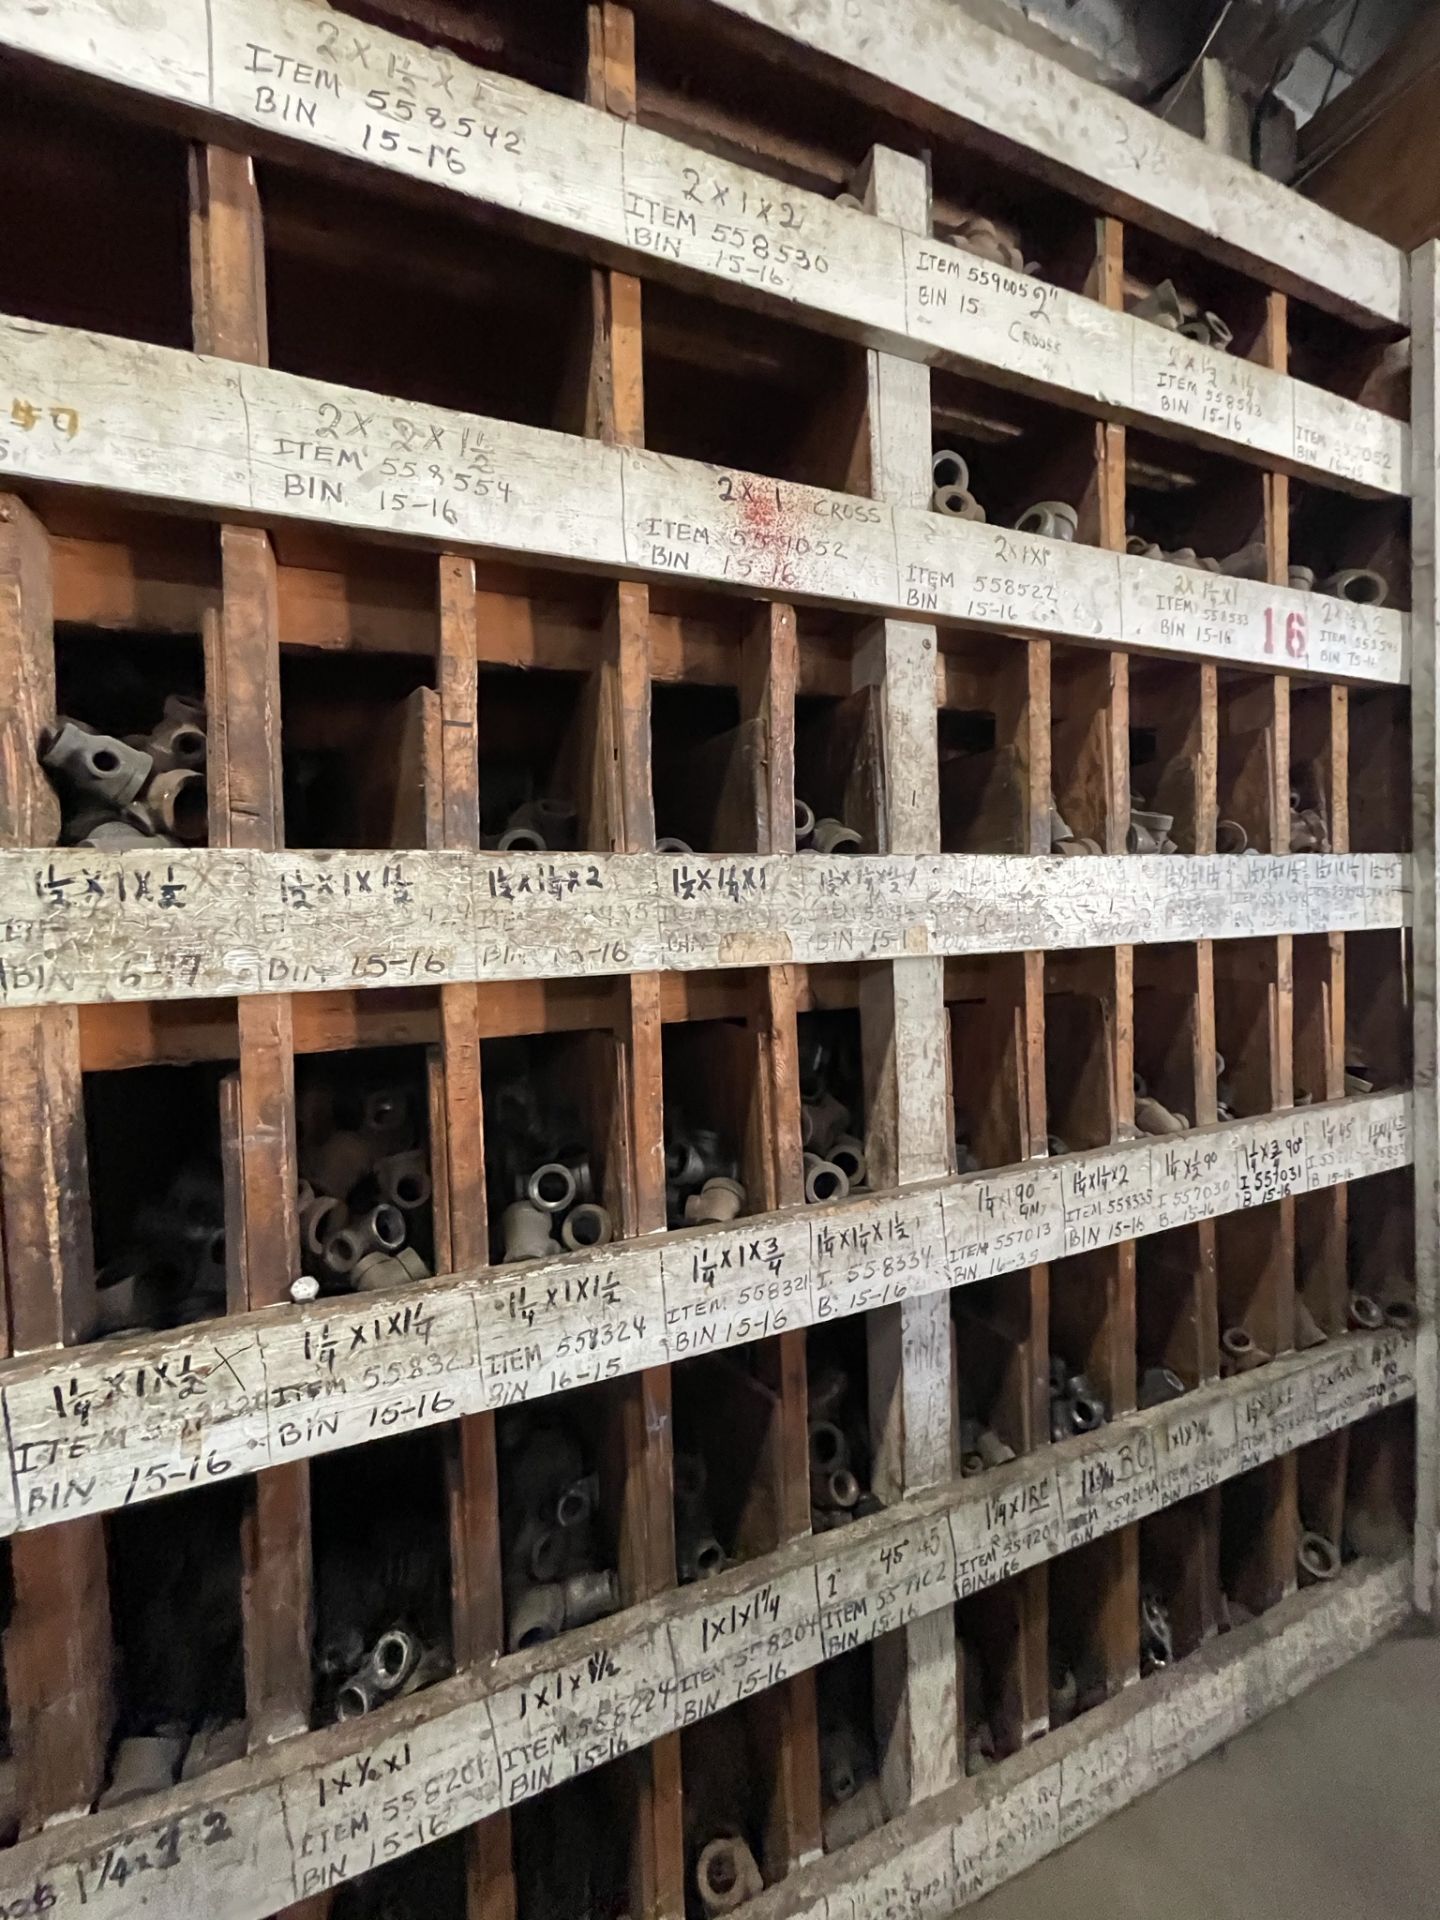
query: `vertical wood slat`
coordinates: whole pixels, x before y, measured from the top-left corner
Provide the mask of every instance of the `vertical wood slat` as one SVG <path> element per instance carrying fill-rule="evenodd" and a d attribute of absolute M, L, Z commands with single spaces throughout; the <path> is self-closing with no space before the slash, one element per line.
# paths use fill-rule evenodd
<path fill-rule="evenodd" d="M 1437 650 L 1440 646 L 1440 364 L 1440 243 L 1429 241 L 1411 256 L 1411 309 L 1413 329 L 1412 424 L 1412 787 L 1414 1173 L 1417 1293 L 1422 1330 L 1417 1353 L 1415 1588 L 1416 1605 L 1433 1619 L 1440 1605 L 1440 1350 L 1437 1346 L 1437 1316 L 1440 1312 L 1440 1213 L 1434 1200 L 1440 1180 L 1440 1025 L 1437 1021 L 1437 912 L 1440 908 L 1440 832 L 1437 828 L 1437 782 L 1440 778 L 1440 700 L 1437 696 Z"/>
<path fill-rule="evenodd" d="M 942 1175 L 952 1157 L 942 961 L 906 959 L 862 970 L 860 1014 L 871 1181 L 879 1188 Z M 868 1315 L 869 1397 L 875 1492 L 886 1501 L 935 1483 L 950 1472 L 950 1329 L 948 1297 L 940 1292 Z M 913 854 L 939 850 L 937 636 L 934 627 L 884 620 L 856 648 L 854 684 L 876 688 L 882 743 L 885 851 Z M 954 1784 L 962 1770 L 957 1733 L 957 1670 L 953 1614 L 941 1611 L 881 1639 L 873 1648 L 876 1730 L 885 1800 L 891 1815 Z M 922 505 L 930 493 L 931 420 L 928 369 L 867 349 L 869 464 L 874 494 L 896 505 Z M 923 164 L 886 148 L 874 148 L 856 185 L 869 211 L 915 231 L 929 231 L 930 184 Z"/>
<path fill-rule="evenodd" d="M 76 1008 L 0 1012 L 0 1269 L 6 1281 L 0 1341 L 6 1351 L 28 1351 L 85 1339 L 94 1327 L 93 1243 Z M 103 1785 L 110 1730 L 112 1651 L 104 1522 L 89 1517 L 17 1536 L 10 1546 L 14 1604 L 4 1643 L 4 1666 L 23 1835 L 54 1818 L 87 1810 Z M 14 497 L 0 496 L 0 847 L 53 845 L 59 826 L 59 807 L 36 757 L 41 729 L 56 715 L 49 536 L 28 507 Z"/>
<path fill-rule="evenodd" d="M 219 529 L 221 596 L 206 620 L 205 651 L 211 845 L 267 850 L 284 846 L 278 615 L 275 560 L 269 536 L 261 529 L 227 525 Z M 312 1585 L 309 1464 L 298 1461 L 257 1475 L 242 1530 L 244 1565 L 243 1603 L 247 1704 L 252 1748 L 305 1729 L 310 1708 Z M 250 1308 L 283 1302 L 296 1266 L 298 1239 L 291 1001 L 288 996 L 242 997 L 237 1004 L 241 1295 Z M 224 148 L 196 145 L 190 155 L 190 248 L 193 334 L 197 351 L 253 364 L 268 359 L 262 213 L 251 158 Z"/>
<path fill-rule="evenodd" d="M 675 1583 L 671 1382 L 668 1366 L 633 1375 L 618 1387 L 625 1486 L 621 1518 L 620 1579 L 626 1601 L 645 1599 Z M 653 848 L 655 834 L 651 770 L 648 588 L 625 581 L 614 586 L 601 681 L 616 758 L 608 845 L 618 852 Z M 626 1237 L 665 1230 L 660 976 L 631 974 L 623 989 L 625 1005 L 619 1040 L 626 1099 L 626 1133 L 630 1151 Z M 614 444 L 640 446 L 644 442 L 643 307 L 641 283 L 635 276 L 596 268 L 592 272 L 592 335 L 585 432 Z M 685 1905 L 680 1738 L 674 1734 L 658 1741 L 637 1759 L 637 1816 L 632 1857 L 632 1895 L 643 1914 L 679 1916 Z M 632 10 L 611 0 L 592 0 L 586 9 L 587 49 L 585 92 L 588 103 L 627 120 L 635 116 L 635 28 Z"/>

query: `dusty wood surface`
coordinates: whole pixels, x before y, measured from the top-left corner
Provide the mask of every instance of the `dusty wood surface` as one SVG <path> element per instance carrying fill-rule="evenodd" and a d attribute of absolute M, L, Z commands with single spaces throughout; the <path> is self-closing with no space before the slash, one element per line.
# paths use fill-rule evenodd
<path fill-rule="evenodd" d="M 652 452 L 390 399 L 289 374 L 13 318 L 0 318 L 0 348 L 16 403 L 0 420 L 0 458 L 15 480 L 79 486 L 263 519 L 308 521 L 642 576 L 683 580 L 967 626 L 1039 633 L 1281 671 L 1393 683 L 1408 677 L 1406 614 L 1063 542 L 1033 538 L 935 513 L 778 481 Z"/>
<path fill-rule="evenodd" d="M 974 131 L 984 145 L 1023 166 L 1028 154 L 1034 171 L 1115 213 L 1174 236 L 1243 267 L 1265 281 L 1364 322 L 1405 321 L 1408 289 L 1403 258 L 1395 248 L 1304 200 L 1249 166 L 1202 145 L 1141 107 L 1072 74 L 1018 42 L 936 0 L 918 0 L 903 10 L 879 15 L 852 0 L 710 0 L 730 15 L 766 27 L 870 83 L 866 92 L 898 108 L 932 108 L 954 132 Z"/>
<path fill-rule="evenodd" d="M 329 1299 L 7 1363 L 0 1370 L 10 1471 L 0 1481 L 0 1532 L 29 1530 L 378 1438 L 528 1401 L 849 1315 L 932 1297 L 988 1277 L 1252 1208 L 1409 1162 L 1409 1095 L 1378 1094 L 1261 1119 L 1230 1122 L 1169 1141 L 1136 1140 L 1085 1153 L 838 1203 L 761 1215 L 720 1231 L 690 1230 L 519 1268 L 479 1266 L 391 1294 Z"/>
<path fill-rule="evenodd" d="M 1405 426 L 1367 407 L 1187 341 L 1026 274 L 1008 271 L 930 236 L 927 221 L 859 213 L 623 119 L 466 64 L 454 55 L 294 0 L 170 0 L 162 27 L 137 21 L 122 0 L 73 0 L 39 9 L 8 0 L 0 8 L 0 43 L 143 94 L 192 124 L 198 112 L 219 118 L 222 137 L 312 147 L 499 208 L 598 258 L 705 284 L 723 296 L 769 306 L 915 360 L 971 367 L 1030 388 L 1382 494 L 1407 490 Z M 1399 254 L 1262 178 L 1211 153 L 1125 102 L 1092 88 L 1101 122 L 1090 134 L 1102 152 L 1120 137 L 1114 116 L 1132 119 L 1149 157 L 1177 143 L 1186 165 L 1230 169 L 1238 233 L 1258 254 L 1271 238 L 1314 273 L 1321 305 L 1328 289 L 1361 307 L 1401 287 Z M 1048 90 L 1006 129 L 1022 140 L 1050 116 Z M 946 14 L 947 43 L 984 31 Z M 1126 189 L 1141 192 L 1148 174 L 1126 166 Z M 1000 57 L 1046 65 L 999 40 Z M 1267 203 L 1268 222 L 1256 228 L 1256 195 Z M 1063 80 L 1067 122 L 1077 81 Z"/>
<path fill-rule="evenodd" d="M 748 1920 L 869 1920 L 876 1914 L 902 1913 L 912 1920 L 943 1920 L 1227 1741 L 1405 1623 L 1408 1611 L 1403 1567 L 1359 1563 L 1334 1583 L 1293 1596 L 1269 1615 L 1228 1635 L 989 1770 L 960 1789 L 766 1893 L 743 1909 Z"/>
<path fill-rule="evenodd" d="M 496 981 L 1056 949 L 1395 927 L 1409 922 L 1408 855 L 1197 857 L 862 856 L 858 857 L 607 855 L 508 856 L 457 852 L 325 853 L 174 849 L 159 859 L 114 858 L 76 849 L 39 852 L 0 850 L 0 1008 Z"/>
<path fill-rule="evenodd" d="M 183 1920 L 201 1908 L 214 1920 L 251 1920 L 537 1793 L 970 1594 L 1413 1395 L 1413 1349 L 1402 1335 L 1350 1336 L 1066 1443 L 773 1554 L 367 1716 L 281 1745 L 146 1802 L 45 1833 L 10 1850 L 0 1866 L 0 1898 L 13 1905 L 48 1890 L 42 1910 L 64 1917 L 97 1908 L 110 1920 Z"/>
<path fill-rule="evenodd" d="M 1433 1618 L 1440 1601 L 1440 1353 L 1436 1318 L 1440 1300 L 1440 1025 L 1437 1015 L 1437 909 L 1440 887 L 1437 883 L 1437 781 L 1440 775 L 1440 689 L 1437 685 L 1437 646 L 1440 642 L 1440 408 L 1440 249 L 1433 240 L 1412 256 L 1415 315 L 1414 428 L 1426 456 L 1412 514 L 1413 589 L 1421 651 L 1412 698 L 1411 784 L 1414 869 L 1421 915 L 1414 937 L 1415 1229 L 1416 1291 L 1423 1315 L 1417 1414 L 1416 1601 Z"/>

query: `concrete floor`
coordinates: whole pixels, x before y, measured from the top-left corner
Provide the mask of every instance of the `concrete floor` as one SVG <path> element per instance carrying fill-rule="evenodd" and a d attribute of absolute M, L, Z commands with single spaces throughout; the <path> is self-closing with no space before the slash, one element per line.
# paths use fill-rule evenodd
<path fill-rule="evenodd" d="M 1168 1784 L 964 1912 L 964 1920 L 1256 1920 L 1429 1920 L 1440 1911 L 1440 1638 L 1405 1634 L 1376 1648 Z"/>

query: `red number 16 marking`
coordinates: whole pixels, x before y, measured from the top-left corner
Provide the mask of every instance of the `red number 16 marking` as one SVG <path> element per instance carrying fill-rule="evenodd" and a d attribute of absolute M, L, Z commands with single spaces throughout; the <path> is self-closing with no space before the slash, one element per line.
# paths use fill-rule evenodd
<path fill-rule="evenodd" d="M 1305 658 L 1308 642 L 1306 616 L 1302 610 L 1290 610 L 1284 616 L 1284 642 L 1286 654 L 1293 659 Z M 1276 650 L 1277 609 L 1271 607 L 1266 609 L 1265 621 L 1266 631 L 1264 650 L 1266 654 L 1274 654 Z"/>

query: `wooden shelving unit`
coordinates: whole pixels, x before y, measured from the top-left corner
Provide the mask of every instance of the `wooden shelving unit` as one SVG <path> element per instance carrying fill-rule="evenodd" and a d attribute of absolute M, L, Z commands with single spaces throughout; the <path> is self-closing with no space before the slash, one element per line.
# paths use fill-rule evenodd
<path fill-rule="evenodd" d="M 274 0 L 178 0 L 144 31 L 115 0 L 0 8 L 0 184 L 16 230 L 0 266 L 0 1390 L 4 1411 L 0 1910 L 125 1920 L 549 1919 L 948 1915 L 1431 1603 L 1436 1529 L 1435 1177 L 1435 274 L 1097 90 L 1066 82 L 1063 126 L 1034 58 L 947 14 L 946 58 L 922 56 L 924 0 L 854 38 L 846 11 L 753 0 L 366 5 L 366 17 Z M 40 763 L 61 714 L 134 748 L 201 715 L 206 807 L 183 843 L 78 830 L 75 792 Z M 1130 311 L 1165 279 L 1234 333 L 1227 352 Z M 542 1165 L 575 1190 L 529 1247 L 513 1205 Z M 985 520 L 934 510 L 932 456 L 960 453 Z M 419 1655 L 350 1715 L 341 1705 L 388 1631 Z M 1014 528 L 1045 500 L 1074 509 L 1071 541 Z M 341 1276 L 334 1233 L 379 1265 L 373 1293 Z M 1363 567 L 1385 576 L 1383 607 L 1324 588 Z M 979 220 L 1013 237 L 1006 265 L 956 239 Z M 850 844 L 805 846 L 812 811 Z"/>

